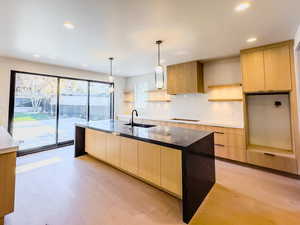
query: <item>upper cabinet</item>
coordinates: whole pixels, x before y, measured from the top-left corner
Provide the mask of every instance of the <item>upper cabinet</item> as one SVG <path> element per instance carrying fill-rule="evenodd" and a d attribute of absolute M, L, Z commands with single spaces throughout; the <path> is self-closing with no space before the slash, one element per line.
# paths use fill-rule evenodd
<path fill-rule="evenodd" d="M 291 81 L 292 72 L 291 70 L 292 56 L 290 53 L 293 46 L 293 41 L 288 41 L 286 42 L 280 43 L 261 47 L 253 49 L 245 50 L 241 50 L 241 59 L 243 78 L 243 85 L 244 91 L 249 93 L 254 92 L 269 92 L 286 91 L 290 91 L 292 86 Z"/>
<path fill-rule="evenodd" d="M 196 93 L 203 93 L 204 91 L 203 76 L 203 66 L 200 62 L 196 61 L 192 62 L 184 63 L 173 65 L 171 65 L 167 67 L 167 93 L 173 95 L 177 94 Z"/>

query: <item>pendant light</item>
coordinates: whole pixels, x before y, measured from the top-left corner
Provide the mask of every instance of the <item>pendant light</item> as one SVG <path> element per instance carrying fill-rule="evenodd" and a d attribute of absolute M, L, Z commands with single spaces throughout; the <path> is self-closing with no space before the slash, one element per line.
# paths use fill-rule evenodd
<path fill-rule="evenodd" d="M 109 58 L 110 62 L 110 71 L 109 82 L 113 83 L 114 80 L 113 75 L 113 63 L 112 65 L 114 58 L 112 57 Z M 112 83 L 110 89 L 109 87 L 109 92 L 112 93 L 114 92 L 114 87 Z"/>
<path fill-rule="evenodd" d="M 163 89 L 164 87 L 164 69 L 162 65 L 160 63 L 160 45 L 161 45 L 163 41 L 161 40 L 157 40 L 156 42 L 158 49 L 158 64 L 155 69 L 155 85 L 157 89 Z"/>
<path fill-rule="evenodd" d="M 112 57 L 109 58 L 110 62 L 110 71 L 109 82 L 113 82 L 114 80 L 112 73 L 113 73 L 112 70 L 112 66 L 114 65 L 112 65 L 114 58 Z"/>

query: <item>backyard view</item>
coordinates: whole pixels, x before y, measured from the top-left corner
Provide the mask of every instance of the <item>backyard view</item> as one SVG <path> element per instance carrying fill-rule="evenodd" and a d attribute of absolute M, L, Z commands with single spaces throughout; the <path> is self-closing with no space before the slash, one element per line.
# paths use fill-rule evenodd
<path fill-rule="evenodd" d="M 20 150 L 25 150 L 55 144 L 59 142 L 69 141 L 74 139 L 74 124 L 80 122 L 85 122 L 88 118 L 88 81 L 66 79 L 62 79 L 54 77 L 41 76 L 17 73 L 16 75 L 15 98 L 15 103 L 13 125 L 13 135 L 20 143 Z M 90 82 L 90 116 L 91 120 L 98 120 L 110 118 L 110 96 L 109 89 L 110 85 L 100 83 Z M 59 107 L 59 113 L 57 116 L 57 107 Z M 58 87 L 60 95 L 58 97 Z M 59 97 L 59 106 L 58 104 Z"/>

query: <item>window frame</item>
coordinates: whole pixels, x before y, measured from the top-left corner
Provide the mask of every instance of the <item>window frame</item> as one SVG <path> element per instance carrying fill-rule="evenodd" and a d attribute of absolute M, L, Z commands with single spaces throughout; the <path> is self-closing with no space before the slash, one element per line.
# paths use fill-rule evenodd
<path fill-rule="evenodd" d="M 57 91 L 56 95 L 57 99 L 56 120 L 56 143 L 54 144 L 24 150 L 16 152 L 18 156 L 20 156 L 53 149 L 60 147 L 68 146 L 74 144 L 74 140 L 70 140 L 61 142 L 58 142 L 58 134 L 59 112 L 59 107 L 60 85 L 60 80 L 63 79 L 75 80 L 88 82 L 88 87 L 87 117 L 87 121 L 90 121 L 90 86 L 91 82 L 105 84 L 109 85 L 114 91 L 114 83 L 112 82 L 100 81 L 88 79 L 77 78 L 73 78 L 65 75 L 60 75 L 62 76 L 57 75 L 38 73 L 22 71 L 14 70 L 10 70 L 10 86 L 9 103 L 8 126 L 8 132 L 13 136 L 13 124 L 15 104 L 15 96 L 16 74 L 23 74 L 40 76 L 57 78 Z M 110 94 L 110 119 L 114 119 L 114 101 L 115 95 L 113 90 Z"/>

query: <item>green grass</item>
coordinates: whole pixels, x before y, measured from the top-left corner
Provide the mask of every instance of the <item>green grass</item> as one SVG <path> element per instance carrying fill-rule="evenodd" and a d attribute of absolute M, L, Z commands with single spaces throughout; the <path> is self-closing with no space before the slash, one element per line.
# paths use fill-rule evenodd
<path fill-rule="evenodd" d="M 23 113 L 17 112 L 19 113 L 15 113 L 14 120 L 14 122 L 18 122 L 33 121 L 44 120 L 50 119 L 54 118 L 49 115 L 50 114 L 44 113 Z"/>

